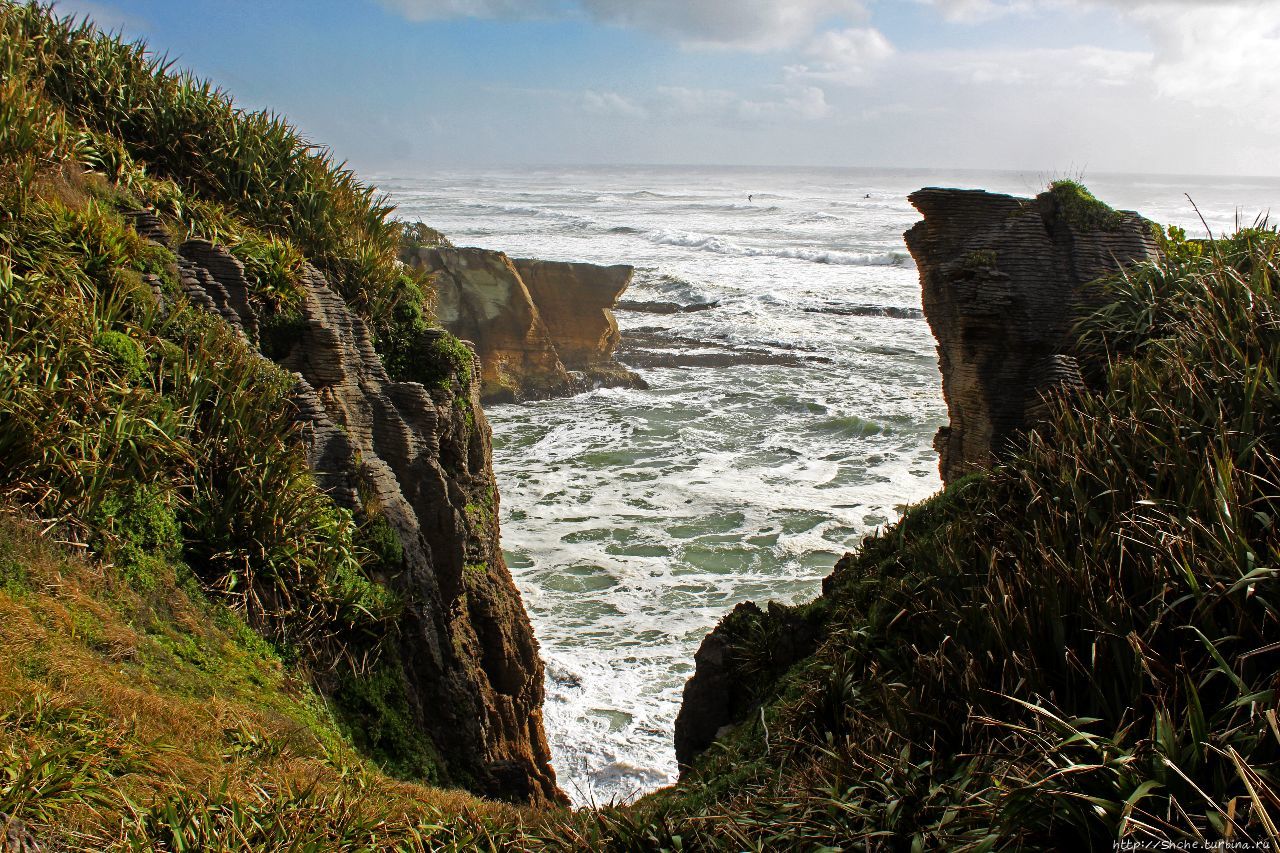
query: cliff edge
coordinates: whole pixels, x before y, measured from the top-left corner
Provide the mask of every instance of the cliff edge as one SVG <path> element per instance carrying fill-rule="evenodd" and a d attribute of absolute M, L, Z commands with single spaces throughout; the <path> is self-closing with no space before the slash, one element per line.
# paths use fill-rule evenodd
<path fill-rule="evenodd" d="M 1103 276 L 1157 255 L 1151 223 L 1133 212 L 1112 211 L 1072 182 L 1061 182 L 1032 200 L 974 190 L 924 188 L 908 198 L 925 218 L 905 234 L 907 245 L 920 271 L 924 313 L 938 342 L 939 367 L 951 424 L 940 429 L 934 441 L 943 482 L 950 483 L 1002 454 L 1013 437 L 1038 418 L 1042 395 L 1079 387 L 1086 381 L 1069 339 L 1073 326 L 1095 303 L 1083 286 Z"/>
<path fill-rule="evenodd" d="M 427 735 L 442 764 L 443 779 L 496 798 L 535 803 L 562 803 L 542 726 L 543 666 L 528 618 L 499 548 L 498 493 L 491 466 L 490 429 L 480 405 L 474 353 L 468 351 L 458 371 L 432 387 L 390 379 L 378 355 L 368 325 L 348 307 L 323 273 L 308 263 L 303 270 L 301 319 L 286 342 L 276 344 L 275 361 L 295 375 L 294 404 L 306 438 L 308 460 L 322 489 L 359 520 L 385 519 L 398 546 L 400 564 L 385 566 L 379 580 L 403 599 L 397 645 L 382 674 L 396 681 L 408 705 L 406 723 Z M 182 290 L 189 300 L 228 321 L 250 343 L 258 337 L 259 320 L 251 308 L 243 264 L 226 249 L 203 240 L 189 240 L 176 247 Z M 165 246 L 170 242 L 164 227 L 153 215 L 141 210 L 130 216 L 139 233 Z M 331 688 L 376 724 L 379 712 L 353 684 L 336 684 Z M 402 745 L 380 741 L 382 734 L 356 731 L 371 754 L 393 753 Z"/>

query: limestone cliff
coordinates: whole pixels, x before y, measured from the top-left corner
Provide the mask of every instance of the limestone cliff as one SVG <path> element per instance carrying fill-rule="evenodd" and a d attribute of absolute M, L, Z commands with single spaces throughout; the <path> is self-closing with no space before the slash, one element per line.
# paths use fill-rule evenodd
<path fill-rule="evenodd" d="M 361 517 L 376 510 L 389 522 L 403 549 L 403 563 L 382 579 L 404 599 L 396 653 L 392 655 L 414 725 L 428 733 L 449 780 L 495 797 L 536 803 L 561 802 L 542 725 L 543 667 L 527 616 L 499 549 L 498 495 L 491 467 L 490 430 L 480 405 L 478 384 L 455 375 L 435 388 L 388 378 L 365 322 L 352 312 L 318 269 L 306 266 L 302 318 L 297 333 L 276 360 L 297 377 L 294 399 L 315 477 L 336 502 Z M 249 309 L 243 267 L 228 251 L 203 241 L 189 241 L 177 247 L 182 288 L 192 302 L 218 313 L 252 341 L 259 322 Z M 168 239 L 157 221 L 144 213 L 132 216 L 141 234 L 160 241 Z"/>
<path fill-rule="evenodd" d="M 1156 257 L 1150 222 L 1133 213 L 1112 211 L 1071 185 L 1028 199 L 969 190 L 927 188 L 909 197 L 925 218 L 906 233 L 906 241 L 920 271 L 924 312 L 937 340 L 944 395 L 951 420 L 935 437 L 943 482 L 952 482 L 968 471 L 989 464 L 1021 429 L 1034 422 L 1045 395 L 1082 385 L 1081 368 L 1069 344 L 1067 333 L 1091 303 L 1083 285 L 1132 263 Z"/>
<path fill-rule="evenodd" d="M 612 310 L 630 283 L 635 269 L 628 265 L 601 266 L 584 263 L 555 262 L 531 259 L 516 259 L 514 263 L 540 314 L 561 360 L 569 370 L 580 374 L 589 385 L 637 385 L 637 377 L 613 359 L 622 337 Z"/>
<path fill-rule="evenodd" d="M 443 327 L 456 336 L 474 343 L 481 361 L 482 400 L 496 402 L 538 398 L 573 393 L 597 386 L 637 386 L 640 379 L 613 360 L 620 336 L 611 309 L 630 282 L 632 268 L 624 266 L 604 267 L 596 265 L 510 259 L 502 252 L 442 245 L 408 249 L 401 255 L 406 264 L 432 275 L 435 293 L 435 315 Z"/>

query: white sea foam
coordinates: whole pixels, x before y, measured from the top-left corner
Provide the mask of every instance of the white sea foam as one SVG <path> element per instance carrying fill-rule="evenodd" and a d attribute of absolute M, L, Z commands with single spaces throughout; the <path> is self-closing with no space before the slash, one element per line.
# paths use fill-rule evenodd
<path fill-rule="evenodd" d="M 720 254 L 744 257 L 771 257 L 801 260 L 823 264 L 862 266 L 896 266 L 910 263 L 909 255 L 904 251 L 874 252 L 850 252 L 803 246 L 789 246 L 765 247 L 742 245 L 717 236 L 670 230 L 661 230 L 646 236 L 655 243 L 696 249 Z"/>
<path fill-rule="evenodd" d="M 680 315 L 622 313 L 623 335 L 640 326 L 672 335 L 671 351 L 752 349 L 825 358 L 805 368 L 770 365 L 644 371 L 650 390 L 604 390 L 569 399 L 492 407 L 490 414 L 501 495 L 503 542 L 548 665 L 546 725 L 560 782 L 579 804 L 626 798 L 674 780 L 673 724 L 698 643 L 723 614 L 743 599 L 792 601 L 812 597 L 838 557 L 869 531 L 938 487 L 931 437 L 944 419 L 933 341 L 925 323 L 871 311 L 878 305 L 908 318 L 919 305 L 919 285 L 900 236 L 918 217 L 905 195 L 924 185 L 978 186 L 1025 195 L 1039 183 L 1038 176 L 778 170 L 577 169 L 394 180 L 388 185 L 406 218 L 423 218 L 455 239 L 526 256 L 637 266 L 628 299 L 720 304 L 716 309 Z M 1280 198 L 1280 184 L 1246 197 L 1219 190 L 1215 183 L 1109 181 L 1089 181 L 1099 196 L 1197 231 L 1202 227 L 1180 192 L 1192 191 L 1215 231 L 1231 228 L 1236 204 L 1251 214 Z"/>

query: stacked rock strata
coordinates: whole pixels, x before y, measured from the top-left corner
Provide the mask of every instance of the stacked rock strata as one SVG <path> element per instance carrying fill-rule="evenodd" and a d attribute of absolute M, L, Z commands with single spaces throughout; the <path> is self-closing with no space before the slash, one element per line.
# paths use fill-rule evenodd
<path fill-rule="evenodd" d="M 293 403 L 305 437 L 309 462 L 321 487 L 340 505 L 361 516 L 366 505 L 377 505 L 403 545 L 404 564 L 388 581 L 405 603 L 398 631 L 400 674 L 415 724 L 429 735 L 448 772 L 479 792 L 504 799 L 536 803 L 561 802 L 542 725 L 543 666 L 525 609 L 499 549 L 498 494 L 491 466 L 491 432 L 480 404 L 478 384 L 457 377 L 436 387 L 390 380 L 376 351 L 371 331 L 316 268 L 307 264 L 303 277 L 302 322 L 298 334 L 276 361 L 295 376 Z M 192 302 L 225 318 L 247 341 L 255 341 L 259 324 L 250 307 L 249 288 L 241 263 L 223 248 L 204 241 L 188 241 L 176 249 L 182 290 Z M 142 211 L 131 216 L 140 234 L 168 244 L 162 225 Z"/>
<path fill-rule="evenodd" d="M 402 261 L 431 276 L 435 295 L 434 313 L 440 324 L 452 334 L 475 345 L 481 363 L 482 401 L 507 402 L 575 393 L 595 387 L 643 387 L 643 382 L 614 359 L 620 338 L 612 310 L 632 279 L 633 267 L 516 259 L 495 251 L 442 245 L 405 250 Z"/>

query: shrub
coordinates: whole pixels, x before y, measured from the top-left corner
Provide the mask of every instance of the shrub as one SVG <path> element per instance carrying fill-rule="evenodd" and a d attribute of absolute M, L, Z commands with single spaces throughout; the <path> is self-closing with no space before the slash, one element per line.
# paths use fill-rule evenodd
<path fill-rule="evenodd" d="M 131 382 L 138 382 L 143 376 L 147 368 L 146 358 L 141 346 L 127 335 L 114 331 L 103 331 L 94 336 L 93 344 L 111 360 L 124 378 Z"/>
<path fill-rule="evenodd" d="M 1086 231 L 1101 230 L 1113 230 L 1123 222 L 1123 215 L 1095 197 L 1083 184 L 1073 180 L 1057 180 L 1050 184 L 1049 191 L 1058 204 L 1060 212 L 1069 223 L 1078 229 Z"/>

